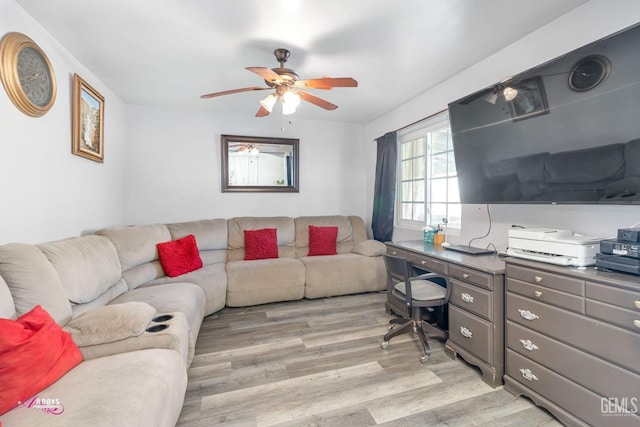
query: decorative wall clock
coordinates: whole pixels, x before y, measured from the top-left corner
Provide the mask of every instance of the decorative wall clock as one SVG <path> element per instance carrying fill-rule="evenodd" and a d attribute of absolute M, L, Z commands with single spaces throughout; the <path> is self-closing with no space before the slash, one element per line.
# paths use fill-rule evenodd
<path fill-rule="evenodd" d="M 19 110 L 32 117 L 39 117 L 47 113 L 54 103 L 56 95 L 56 81 L 53 69 L 46 55 L 34 41 L 24 34 L 13 32 L 6 34 L 0 42 L 0 75 L 4 88 L 11 100 Z"/>
<path fill-rule="evenodd" d="M 568 80 L 570 88 L 576 91 L 585 91 L 590 90 L 598 86 L 604 82 L 608 76 L 611 68 L 610 62 L 606 57 L 598 55 L 592 55 L 581 59 L 571 69 Z"/>

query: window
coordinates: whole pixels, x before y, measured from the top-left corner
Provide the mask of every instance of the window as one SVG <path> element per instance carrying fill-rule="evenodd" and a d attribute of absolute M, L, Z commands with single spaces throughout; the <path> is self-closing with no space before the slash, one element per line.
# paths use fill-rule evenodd
<path fill-rule="evenodd" d="M 449 119 L 447 113 L 443 112 L 399 134 L 398 138 L 399 150 L 399 164 L 397 200 L 398 225 L 421 228 L 427 225 L 436 225 L 443 224 L 443 218 L 448 219 L 448 228 L 461 228 L 461 209 Z"/>

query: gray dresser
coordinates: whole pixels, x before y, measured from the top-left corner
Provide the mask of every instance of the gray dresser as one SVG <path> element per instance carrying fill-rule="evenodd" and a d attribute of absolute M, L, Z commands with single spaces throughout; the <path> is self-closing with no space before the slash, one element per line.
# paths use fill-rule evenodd
<path fill-rule="evenodd" d="M 640 426 L 640 277 L 618 273 L 599 271 L 591 267 L 582 270 L 571 267 L 562 267 L 514 258 L 506 258 L 505 343 L 505 389 L 514 394 L 527 396 L 537 404 L 547 409 L 566 425 L 617 426 Z"/>
<path fill-rule="evenodd" d="M 496 255 L 469 255 L 444 249 L 438 245 L 425 244 L 421 241 L 387 242 L 387 252 L 393 255 L 406 257 L 414 267 L 427 271 L 443 274 L 448 277 L 452 290 L 448 311 L 449 317 L 449 338 L 446 343 L 446 351 L 452 357 L 460 356 L 468 362 L 481 370 L 484 381 L 493 387 L 501 386 L 504 369 L 504 262 Z"/>

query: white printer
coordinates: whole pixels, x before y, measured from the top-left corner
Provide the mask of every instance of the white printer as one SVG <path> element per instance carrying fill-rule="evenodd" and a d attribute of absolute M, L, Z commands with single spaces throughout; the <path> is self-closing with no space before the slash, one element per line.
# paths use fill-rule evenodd
<path fill-rule="evenodd" d="M 508 229 L 508 248 L 506 253 L 511 256 L 560 265 L 570 266 L 586 266 L 595 264 L 596 255 L 599 251 L 599 242 L 604 238 L 600 237 L 581 235 L 568 230 L 541 228 Z"/>

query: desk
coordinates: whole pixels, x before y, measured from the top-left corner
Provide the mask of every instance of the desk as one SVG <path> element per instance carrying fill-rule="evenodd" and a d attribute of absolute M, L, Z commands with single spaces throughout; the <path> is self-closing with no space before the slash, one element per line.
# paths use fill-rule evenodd
<path fill-rule="evenodd" d="M 406 257 L 414 267 L 426 271 L 443 274 L 448 277 L 452 291 L 448 310 L 449 316 L 449 338 L 444 346 L 446 351 L 452 359 L 460 356 L 466 361 L 480 369 L 485 382 L 494 387 L 502 385 L 504 370 L 504 284 L 505 264 L 497 254 L 479 255 L 470 255 L 445 249 L 438 245 L 427 244 L 420 240 L 415 241 L 387 242 L 387 252 L 393 255 Z"/>

